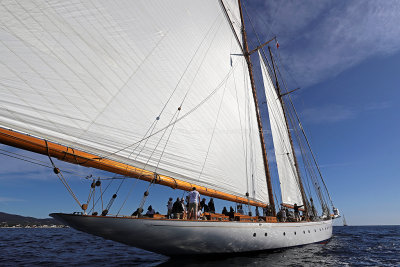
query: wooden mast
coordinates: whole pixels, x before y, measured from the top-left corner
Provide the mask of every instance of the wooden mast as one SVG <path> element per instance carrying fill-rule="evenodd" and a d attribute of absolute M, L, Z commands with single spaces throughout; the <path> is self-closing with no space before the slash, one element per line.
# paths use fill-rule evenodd
<path fill-rule="evenodd" d="M 241 4 L 241 0 L 238 0 L 242 29 L 242 35 L 244 55 L 245 59 L 246 59 L 249 73 L 255 106 L 260 139 L 261 143 L 263 158 L 264 166 L 266 174 L 267 187 L 268 187 L 269 202 L 274 216 L 276 215 L 275 205 L 271 179 L 269 169 L 267 156 L 265 143 L 264 139 L 263 130 L 259 109 L 256 89 L 253 74 L 252 66 L 247 40 L 247 35 L 245 30 L 245 26 Z"/>
<path fill-rule="evenodd" d="M 278 80 L 275 67 L 275 63 L 272 54 L 271 49 L 268 45 L 268 48 L 270 55 L 275 78 L 277 94 L 281 104 L 284 116 L 287 129 L 291 147 L 293 152 L 293 155 L 295 163 L 295 167 L 298 179 L 300 190 L 302 197 L 304 207 L 304 211 L 306 215 L 307 218 L 308 216 L 308 210 L 307 199 L 300 174 L 298 162 L 295 152 L 293 142 L 289 128 L 289 126 L 286 114 L 284 103 L 282 97 Z"/>
<path fill-rule="evenodd" d="M 189 191 L 194 187 L 203 195 L 240 203 L 261 207 L 266 207 L 267 205 L 261 202 L 250 200 L 244 197 L 239 197 L 234 195 L 176 179 L 168 176 L 162 175 L 113 160 L 99 157 L 99 156 L 58 144 L 41 139 L 37 137 L 31 136 L 6 129 L 0 127 L 0 143 L 56 158 L 63 161 L 75 164 L 107 171 L 122 175 L 171 187 L 171 188 Z"/>

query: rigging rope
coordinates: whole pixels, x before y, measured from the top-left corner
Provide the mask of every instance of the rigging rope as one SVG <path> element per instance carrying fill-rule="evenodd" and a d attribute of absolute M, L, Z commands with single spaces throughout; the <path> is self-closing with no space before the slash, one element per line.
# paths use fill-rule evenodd
<path fill-rule="evenodd" d="M 175 87 L 169 97 L 167 101 L 162 108 L 158 117 L 157 118 L 156 117 L 157 123 L 160 118 L 166 107 L 174 94 L 179 86 L 185 75 L 192 63 L 198 52 L 202 46 L 207 37 L 217 22 L 219 17 L 219 13 L 214 21 L 204 36 L 198 47 L 196 48 L 195 52 L 191 58 L 185 69 L 179 79 Z M 108 158 L 108 157 L 116 154 L 126 149 L 135 145 L 136 144 L 148 139 L 150 137 L 154 135 L 150 134 L 147 138 L 143 138 L 137 142 L 124 148 L 118 150 L 112 153 L 106 154 L 108 155 L 101 157 L 104 158 Z M 162 129 L 154 133 L 156 134 L 162 131 L 164 129 Z M 168 128 L 171 125 L 167 125 Z M 221 24 L 222 23 L 220 23 L 219 28 Z M 214 37 L 215 39 L 215 34 Z"/>
<path fill-rule="evenodd" d="M 297 143 L 300 149 L 301 154 L 304 168 L 305 169 L 306 179 L 302 179 L 305 180 L 307 184 L 307 191 L 308 195 L 306 199 L 307 203 L 309 197 L 312 197 L 312 194 L 308 179 L 312 179 L 311 176 L 314 177 L 311 172 L 307 171 L 307 167 L 310 167 L 309 162 L 307 157 L 306 156 L 302 141 L 301 140 L 299 133 L 294 120 L 292 112 L 294 112 L 290 109 L 287 109 L 288 118 L 291 125 L 294 130 L 295 138 L 296 136 Z M 317 191 L 318 189 L 314 184 L 311 180 L 311 182 L 313 185 L 315 190 Z M 312 210 L 308 209 L 309 213 Z M 310 209 L 310 206 L 308 202 L 308 206 Z M 324 200 L 319 200 L 322 201 Z"/>
<path fill-rule="evenodd" d="M 295 131 L 295 133 L 296 135 L 297 127 L 295 127 L 295 125 L 292 121 L 291 115 L 288 109 L 286 107 L 286 110 L 284 105 L 283 107 L 287 112 L 288 117 L 290 121 L 288 121 L 292 123 L 291 124 Z M 308 203 L 308 197 L 306 197 L 305 200 L 306 203 L 303 203 L 308 206 L 309 206 Z M 285 87 L 286 91 L 287 91 L 286 83 L 285 85 L 284 83 Z M 276 68 L 277 68 L 279 73 L 280 73 L 277 65 Z M 299 142 L 299 145 L 301 145 L 301 142 Z M 284 103 L 283 100 L 282 103 Z M 299 185 L 300 187 L 300 184 Z"/>
<path fill-rule="evenodd" d="M 249 179 L 248 176 L 248 165 L 247 146 L 247 140 L 245 137 L 245 135 L 242 124 L 242 117 L 241 117 L 239 101 L 238 92 L 236 84 L 235 74 L 233 71 L 232 75 L 234 84 L 236 101 L 240 126 L 241 133 L 242 145 L 245 162 L 245 168 L 246 178 L 247 184 Z M 248 95 L 245 89 L 245 98 Z M 246 118 L 246 109 L 245 111 L 244 118 Z M 247 191 L 248 193 L 248 188 Z"/>
<path fill-rule="evenodd" d="M 48 144 L 47 140 L 44 140 L 46 145 L 47 153 L 49 159 L 53 167 L 53 171 L 57 176 L 66 188 L 67 190 L 75 200 L 80 207 L 84 210 L 86 211 L 86 208 L 85 210 L 84 205 L 81 205 L 81 204 L 76 196 L 73 192 L 71 188 L 66 180 L 63 175 L 59 168 L 57 168 L 50 155 L 49 150 Z"/>
<path fill-rule="evenodd" d="M 222 85 L 224 85 L 226 81 L 230 76 L 232 72 L 232 70 L 227 73 L 227 74 L 212 92 L 200 102 L 190 110 L 175 121 L 167 125 L 153 133 L 132 144 L 121 149 L 116 152 L 112 153 L 111 154 L 114 154 L 124 150 L 133 146 L 137 144 L 158 134 L 168 128 L 187 117 L 188 116 L 195 111 L 205 103 L 216 93 L 221 89 Z M 109 155 L 101 157 L 102 158 L 96 158 L 93 160 L 103 159 L 107 159 L 110 154 L 109 153 Z"/>
<path fill-rule="evenodd" d="M 28 162 L 34 164 L 48 168 L 53 168 L 52 166 L 46 165 L 39 163 L 29 160 L 19 157 L 8 154 L 7 153 L 12 153 L 13 152 L 8 152 L 7 150 L 6 153 L 4 153 L 2 152 L 0 152 L 0 154 L 13 158 Z M 0 149 L 3 151 L 4 151 L 6 150 L 4 150 Z M 13 154 L 15 154 L 14 152 Z"/>
<path fill-rule="evenodd" d="M 248 133 L 246 137 L 248 141 L 246 142 L 248 147 L 249 170 L 249 174 L 246 176 L 247 180 L 247 189 L 246 193 L 248 193 L 251 186 L 250 181 L 252 184 L 254 189 L 254 181 L 255 165 L 254 160 L 255 156 L 254 154 L 255 152 L 253 138 L 253 126 L 252 128 L 253 122 L 252 109 L 255 109 L 251 105 L 253 98 L 248 94 L 246 94 L 245 111 L 246 111 L 248 126 Z M 247 77 L 246 72 L 243 72 L 244 88 L 249 88 L 249 86 Z M 246 61 L 242 61 L 243 68 L 244 70 L 247 66 L 247 62 Z M 253 197 L 254 195 L 254 190 L 253 191 Z"/>
<path fill-rule="evenodd" d="M 253 22 L 247 11 L 246 5 L 243 2 L 243 6 L 248 19 L 252 28 L 253 32 L 254 32 L 257 39 L 259 45 L 260 45 L 261 47 L 262 43 L 253 23 Z M 268 57 L 267 57 L 263 47 L 260 48 L 261 52 L 268 66 L 266 69 L 270 76 L 271 76 L 270 72 L 271 66 Z M 275 193 L 274 196 L 276 201 L 276 205 L 278 209 L 280 208 L 278 204 L 279 203 L 283 201 L 282 198 L 282 190 L 281 192 L 281 201 L 279 202 L 277 198 L 277 194 Z M 279 183 L 281 186 L 281 184 L 278 177 L 278 180 L 274 183 L 273 188 L 275 184 L 275 186 L 276 188 L 276 182 Z M 279 192 L 275 187 L 274 191 L 275 192 Z M 266 25 L 264 21 L 263 21 L 266 26 L 270 28 L 271 26 Z M 281 138 L 281 144 L 282 142 L 282 136 Z M 268 110 L 267 113 L 269 114 Z M 263 82 L 261 81 L 260 81 L 261 83 Z"/>
<path fill-rule="evenodd" d="M 40 160 L 21 154 L 20 154 L 3 149 L 0 149 L 0 151 L 2 151 L 5 153 L 0 152 L 0 154 L 23 161 L 31 163 L 36 165 L 41 166 L 48 168 L 53 168 L 53 166 L 48 164 L 44 161 Z M 88 177 L 87 173 L 80 172 L 69 168 L 64 167 L 59 169 L 66 173 L 72 174 L 83 177 Z"/>
<path fill-rule="evenodd" d="M 284 114 L 280 114 L 279 110 L 276 110 L 271 107 L 269 110 L 269 116 L 273 118 L 272 120 L 277 130 L 277 135 L 275 136 L 276 142 L 278 142 L 284 151 L 283 150 L 284 154 L 280 155 L 275 152 L 278 162 L 278 157 L 281 156 L 287 157 L 287 160 L 289 164 L 292 175 L 292 177 L 296 180 L 294 181 L 297 186 L 298 192 L 296 193 L 301 193 L 300 186 L 300 180 L 299 182 L 300 177 L 298 177 L 295 165 L 293 153 L 295 153 L 291 146 L 290 141 L 288 144 L 289 138 L 288 133 L 289 129 L 286 126 L 286 124 L 281 127 L 278 122 L 285 122 Z M 281 107 L 283 113 L 285 108 L 279 103 Z M 267 67 L 264 63 L 264 67 L 267 68 Z M 275 90 L 275 85 L 273 85 L 273 86 Z M 281 195 L 283 192 L 281 189 Z M 262 64 L 264 62 L 259 62 Z M 277 149 L 275 146 L 275 150 Z"/>
<path fill-rule="evenodd" d="M 222 105 L 225 94 L 226 88 L 226 84 L 228 83 L 225 83 L 224 89 L 222 93 L 222 95 L 219 106 L 216 116 L 216 120 L 215 120 L 212 133 L 210 139 L 209 143 L 204 160 L 202 167 L 199 173 L 198 180 L 199 182 L 203 173 L 207 160 L 211 146 L 212 142 L 215 132 L 216 127 L 218 122 L 218 120 Z"/>
<path fill-rule="evenodd" d="M 179 117 L 179 115 L 186 99 L 188 95 L 192 88 L 193 84 L 197 77 L 209 51 L 222 24 L 222 21 L 218 26 L 217 30 L 216 30 L 212 39 L 209 45 L 202 58 L 201 63 L 200 63 L 194 76 L 178 108 L 177 116 L 176 117 L 176 121 Z M 175 126 L 175 124 L 173 124 L 172 128 L 166 142 L 163 150 L 160 156 L 156 167 L 155 172 L 157 172 L 159 165 L 159 164 L 167 146 Z M 202 41 L 201 46 L 205 39 L 205 37 Z M 192 59 L 189 64 L 192 62 L 193 58 Z M 207 32 L 206 37 L 208 34 Z M 228 79 L 226 82 L 227 83 Z M 226 88 L 226 84 L 225 85 Z"/>
<path fill-rule="evenodd" d="M 28 162 L 36 165 L 41 166 L 48 168 L 52 168 L 54 171 L 54 166 L 52 165 L 47 165 L 39 163 L 40 162 L 45 162 L 27 156 L 16 153 L 2 149 L 0 149 L 0 150 L 5 152 L 6 153 L 0 152 L 1 156 L 2 155 Z M 95 177 L 99 180 L 111 180 L 108 184 L 104 192 L 99 192 L 101 193 L 95 203 L 95 196 L 94 192 L 90 191 L 90 195 L 88 197 L 89 199 L 87 203 L 87 205 L 91 198 L 93 201 L 93 206 L 89 212 L 89 213 L 93 211 L 95 206 L 97 205 L 98 201 L 102 200 L 103 195 L 107 190 L 111 183 L 113 179 L 123 179 L 123 177 L 108 177 L 102 178 L 97 176 Z M 61 169 L 61 168 L 55 167 L 61 172 L 74 174 L 74 170 L 68 171 L 64 168 Z M 75 172 L 75 175 L 80 174 L 84 174 L 79 172 Z M 91 175 L 85 177 L 88 178 L 86 179 L 94 177 Z M 68 184 L 65 186 L 68 187 Z M 24 157 L 26 158 L 28 159 L 24 159 Z M 67 188 L 68 192 L 71 192 L 68 190 Z M 63 180 L 62 183 L 64 184 Z M 80 205 L 80 203 L 77 204 Z M 12 154 L 14 155 L 9 155 Z M 16 155 L 18 156 L 13 156 Z M 30 159 L 32 160 L 27 160 Z"/>
<path fill-rule="evenodd" d="M 192 88 L 193 83 L 196 79 L 199 72 L 213 43 L 222 24 L 222 20 L 217 28 L 211 41 L 205 53 L 189 86 L 177 110 L 170 120 L 169 125 L 172 125 L 170 132 L 167 138 L 163 149 L 162 150 L 155 167 L 154 173 L 156 174 L 163 155 L 171 137 L 176 124 L 180 119 L 179 116 L 185 101 L 188 95 Z M 213 24 L 202 40 L 197 49 L 195 53 L 192 57 L 184 72 L 178 82 L 173 92 L 177 89 L 186 72 L 203 44 L 206 38 L 209 34 L 217 21 L 218 16 Z M 148 196 L 150 187 L 153 183 L 153 180 L 149 185 L 139 206 L 138 211 L 143 210 L 143 206 Z M 164 136 L 167 132 L 168 128 L 165 129 L 157 144 L 153 150 L 146 163 L 144 169 L 145 169 L 153 154 L 157 148 Z M 164 110 L 169 101 L 172 97 L 172 94 L 163 108 L 162 111 Z M 127 199 L 132 191 L 132 189 L 128 196 L 125 200 L 122 206 L 125 204 Z M 226 88 L 226 83 L 228 79 L 224 79 L 225 83 Z M 121 206 L 120 210 L 123 208 Z"/>
<path fill-rule="evenodd" d="M 100 200 L 103 196 L 103 195 L 107 190 L 112 182 L 112 180 L 110 180 L 110 181 L 106 187 L 106 189 L 102 192 L 101 193 L 99 197 L 98 197 L 96 201 L 93 205 L 94 206 L 90 209 L 89 213 L 93 211 L 94 211 L 95 207 Z M 93 200 L 94 202 L 94 197 Z"/>
<path fill-rule="evenodd" d="M 294 112 L 296 118 L 298 122 L 299 127 L 303 135 L 307 145 L 312 157 L 314 163 L 316 167 L 319 174 L 321 180 L 324 186 L 326 192 L 329 198 L 332 207 L 334 206 L 328 190 L 324 180 L 318 164 L 316 160 L 315 156 L 312 149 L 307 136 L 302 125 L 298 114 L 296 109 L 295 108 L 292 100 L 290 95 L 288 95 L 289 101 L 292 108 Z M 279 72 L 279 68 L 278 71 L 281 77 L 283 75 Z M 284 83 L 286 89 L 287 91 L 287 88 L 286 83 Z"/>
<path fill-rule="evenodd" d="M 319 185 L 318 187 L 318 182 L 314 182 L 313 184 L 315 187 L 317 193 L 320 200 L 321 205 L 324 211 L 326 208 L 326 203 L 322 194 L 321 193 Z M 302 131 L 303 131 L 298 115 L 294 107 L 294 105 L 292 101 L 290 95 L 289 98 L 292 110 L 294 110 L 291 112 L 295 113 L 296 117 L 299 122 L 299 125 Z M 283 82 L 284 86 L 286 90 L 287 93 L 288 91 L 287 86 L 284 80 L 282 78 Z M 276 66 L 279 74 L 282 77 L 282 75 L 278 67 L 279 66 Z M 314 159 L 314 163 L 315 165 L 318 169 L 319 171 L 319 168 Z M 309 151 L 312 153 L 312 151 L 308 142 Z M 297 130 L 296 124 L 292 123 L 293 124 L 295 129 Z M 329 197 L 329 193 L 327 190 L 326 185 L 325 187 L 326 191 L 328 194 Z M 314 173 L 312 172 L 313 168 L 310 168 L 311 171 L 310 174 Z M 321 173 L 320 175 L 322 182 L 324 182 L 322 178 Z M 303 137 L 305 135 L 304 131 L 303 133 Z M 305 138 L 307 142 L 308 140 L 306 139 L 306 135 Z M 301 144 L 301 140 L 299 143 Z M 313 175 L 310 177 L 314 177 Z"/>

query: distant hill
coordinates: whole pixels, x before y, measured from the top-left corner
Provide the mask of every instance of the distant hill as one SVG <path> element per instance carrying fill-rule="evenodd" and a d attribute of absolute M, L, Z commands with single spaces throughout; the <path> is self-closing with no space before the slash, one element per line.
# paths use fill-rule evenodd
<path fill-rule="evenodd" d="M 29 225 L 31 226 L 35 225 L 39 226 L 46 225 L 63 225 L 63 224 L 52 218 L 40 219 L 32 217 L 28 217 L 19 215 L 4 213 L 5 212 L 0 212 L 0 226 L 7 226 L 5 225 L 12 226 L 18 225 L 25 226 Z"/>

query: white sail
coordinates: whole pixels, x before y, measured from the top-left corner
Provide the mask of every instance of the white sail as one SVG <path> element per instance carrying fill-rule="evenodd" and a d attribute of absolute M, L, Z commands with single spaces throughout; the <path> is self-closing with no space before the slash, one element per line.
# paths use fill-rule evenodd
<path fill-rule="evenodd" d="M 294 153 L 290 142 L 287 125 L 285 120 L 283 108 L 279 99 L 271 78 L 268 71 L 264 60 L 259 51 L 260 64 L 262 72 L 267 103 L 269 115 L 269 118 L 271 129 L 278 172 L 280 183 L 282 199 L 282 202 L 288 204 L 292 204 L 302 205 L 303 203 L 300 190 L 299 179 L 295 167 L 295 162 L 293 154 Z"/>
<path fill-rule="evenodd" d="M 223 11 L 219 1 L 192 0 L 158 1 L 90 1 L 83 0 L 61 1 L 24 1 L 4 0 L 0 6 L 0 126 L 32 135 L 65 145 L 163 174 L 243 197 L 248 191 L 251 199 L 268 203 L 268 196 L 254 105 L 246 62 Z M 240 19 L 237 1 L 224 1 L 236 32 L 240 33 Z"/>

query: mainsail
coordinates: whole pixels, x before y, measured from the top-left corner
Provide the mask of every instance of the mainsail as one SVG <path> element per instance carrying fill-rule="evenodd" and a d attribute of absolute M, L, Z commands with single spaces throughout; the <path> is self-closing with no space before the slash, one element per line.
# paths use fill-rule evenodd
<path fill-rule="evenodd" d="M 261 66 L 268 109 L 271 130 L 272 134 L 277 166 L 281 189 L 282 201 L 284 203 L 294 205 L 292 204 L 303 205 L 300 187 L 300 181 L 296 169 L 293 149 L 290 142 L 289 134 L 285 119 L 284 111 L 276 90 L 268 71 L 264 60 L 260 52 L 258 52 Z"/>
<path fill-rule="evenodd" d="M 268 195 L 254 103 L 251 93 L 247 64 L 219 2 L 215 1 L 105 1 L 3 1 L 0 7 L 0 57 L 0 127 L 11 129 L 110 159 L 238 196 L 243 197 L 249 192 L 249 199 L 268 203 Z M 223 1 L 235 31 L 239 34 L 241 25 L 237 1 Z"/>

